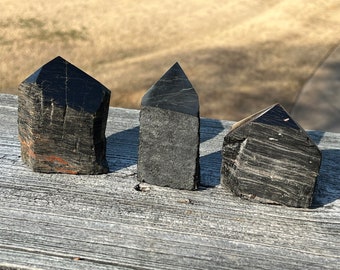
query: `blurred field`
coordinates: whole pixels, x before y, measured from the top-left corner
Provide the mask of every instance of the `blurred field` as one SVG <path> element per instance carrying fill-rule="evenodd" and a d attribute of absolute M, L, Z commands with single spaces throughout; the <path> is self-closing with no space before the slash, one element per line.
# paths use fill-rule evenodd
<path fill-rule="evenodd" d="M 118 1 L 104 0 L 38 1 L 0 0 L 0 92 L 16 94 L 17 85 L 39 67 L 56 56 L 60 55 L 101 82 L 112 91 L 111 105 L 130 108 L 139 108 L 140 100 L 147 89 L 175 62 L 179 62 L 200 96 L 201 116 L 224 119 L 237 120 L 274 103 L 279 102 L 289 110 L 295 102 L 297 96 L 303 85 L 331 50 L 338 44 L 340 35 L 340 1 L 323 0 L 306 1 L 300 0 L 264 0 L 242 1 L 238 0 L 220 1 L 187 0 L 143 1 L 132 0 Z"/>

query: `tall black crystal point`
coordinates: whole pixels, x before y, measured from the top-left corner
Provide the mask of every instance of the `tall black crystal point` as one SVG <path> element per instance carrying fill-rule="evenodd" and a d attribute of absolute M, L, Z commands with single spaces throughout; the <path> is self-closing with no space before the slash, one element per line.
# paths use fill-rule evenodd
<path fill-rule="evenodd" d="M 138 176 L 138 181 L 167 187 L 191 190 L 196 189 L 199 183 L 200 174 L 199 169 L 199 103 L 197 94 L 186 76 L 180 67 L 177 62 L 155 85 L 150 88 L 143 98 L 140 116 L 140 135 L 139 139 Z"/>
<path fill-rule="evenodd" d="M 60 57 L 56 57 L 36 71 L 19 85 L 18 125 L 21 144 L 22 159 L 35 171 L 50 173 L 97 174 L 109 172 L 106 158 L 106 142 L 105 133 L 110 97 L 110 91 L 97 81 L 76 67 Z"/>
<path fill-rule="evenodd" d="M 177 62 L 159 79 L 159 81 L 151 87 L 142 99 L 141 105 L 144 106 L 156 107 L 160 108 L 192 115 L 197 117 L 199 113 L 199 103 L 197 94 L 184 72 Z"/>
<path fill-rule="evenodd" d="M 291 117 L 281 105 L 276 104 L 245 119 L 235 124 L 224 139 L 222 151 L 221 184 L 225 186 L 229 187 L 232 192 L 239 196 L 267 203 L 276 203 L 296 207 L 309 207 L 311 204 L 321 162 L 321 152 L 313 141 L 309 138 L 307 134 Z"/>

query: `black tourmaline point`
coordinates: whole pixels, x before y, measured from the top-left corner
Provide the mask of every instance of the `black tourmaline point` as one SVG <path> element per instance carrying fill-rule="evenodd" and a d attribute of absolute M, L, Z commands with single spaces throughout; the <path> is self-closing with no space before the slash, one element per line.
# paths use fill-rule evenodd
<path fill-rule="evenodd" d="M 199 183 L 199 104 L 198 97 L 194 89 L 178 63 L 176 63 L 164 74 L 156 84 L 151 87 L 142 99 L 142 106 L 140 114 L 140 129 L 138 167 L 138 181 L 152 184 L 174 188 L 191 190 L 196 189 Z"/>
<path fill-rule="evenodd" d="M 222 151 L 221 184 L 230 188 L 232 192 L 239 196 L 268 203 L 276 203 L 296 207 L 309 207 L 311 204 L 318 174 L 321 162 L 321 153 L 315 143 L 311 140 L 307 134 L 291 117 L 281 105 L 276 104 L 245 119 L 235 124 L 224 139 Z"/>
<path fill-rule="evenodd" d="M 19 89 L 19 101 L 18 114 L 19 136 L 21 143 L 22 158 L 34 171 L 76 174 L 96 174 L 109 172 L 106 157 L 106 142 L 105 133 L 110 97 L 110 91 L 97 81 L 84 72 L 60 57 L 56 57 L 39 69 L 20 84 Z"/>
<path fill-rule="evenodd" d="M 162 109 L 174 111 L 192 115 L 197 117 L 199 114 L 199 103 L 197 94 L 184 72 L 177 62 L 159 79 L 159 81 L 150 88 L 147 92 L 142 99 L 141 105 L 144 106 L 157 107 Z"/>

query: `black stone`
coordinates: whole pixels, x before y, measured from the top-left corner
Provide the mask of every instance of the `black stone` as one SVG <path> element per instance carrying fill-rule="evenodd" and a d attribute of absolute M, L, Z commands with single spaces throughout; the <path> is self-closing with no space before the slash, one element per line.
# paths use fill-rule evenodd
<path fill-rule="evenodd" d="M 137 175 L 139 181 L 172 188 L 192 190 L 197 188 L 200 176 L 199 169 L 199 103 L 197 94 L 190 82 L 177 62 L 164 74 L 156 84 L 151 87 L 142 99 L 142 106 L 140 114 L 140 122 L 139 151 Z"/>
<path fill-rule="evenodd" d="M 105 133 L 110 97 L 110 91 L 100 83 L 81 70 L 60 57 L 57 57 L 44 65 L 20 84 L 19 89 L 18 121 L 19 137 L 21 144 L 22 159 L 35 171 L 49 173 L 92 174 L 108 173 L 108 167 L 106 159 L 106 142 Z"/>
<path fill-rule="evenodd" d="M 321 162 L 321 152 L 300 125 L 294 121 L 284 108 L 280 105 L 276 104 L 245 119 L 235 124 L 224 139 L 222 151 L 221 184 L 229 188 L 235 194 L 241 197 L 266 203 L 273 203 L 296 207 L 310 207 L 312 202 L 313 195 Z"/>
<path fill-rule="evenodd" d="M 179 64 L 176 62 L 147 92 L 142 99 L 141 105 L 146 106 L 155 107 L 191 115 L 198 117 L 199 115 L 199 105 L 198 98 L 197 94 L 192 85 L 183 71 Z"/>

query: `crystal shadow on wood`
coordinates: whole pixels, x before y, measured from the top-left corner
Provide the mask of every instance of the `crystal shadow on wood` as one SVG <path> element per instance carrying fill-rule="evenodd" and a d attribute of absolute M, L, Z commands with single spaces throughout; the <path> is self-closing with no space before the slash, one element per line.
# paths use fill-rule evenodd
<path fill-rule="evenodd" d="M 137 164 L 138 156 L 139 132 L 139 126 L 131 128 L 112 134 L 107 137 L 107 159 L 110 171 L 111 172 L 115 172 L 129 167 Z"/>
<path fill-rule="evenodd" d="M 19 85 L 18 114 L 18 121 L 19 137 L 21 144 L 22 160 L 35 171 L 49 173 L 88 174 L 99 174 L 108 172 L 108 167 L 106 159 L 106 143 L 105 132 L 111 91 L 84 72 L 60 57 L 56 57 L 36 71 Z"/>
<path fill-rule="evenodd" d="M 319 174 L 314 194 L 312 203 L 311 208 L 316 208 L 325 206 L 339 199 L 340 199 L 340 166 L 339 168 L 340 160 L 340 149 L 321 149 L 322 156 L 322 160 Z M 321 131 L 316 131 L 307 131 L 308 134 L 312 139 L 315 143 L 319 145 L 321 141 L 324 136 L 325 132 Z"/>
<path fill-rule="evenodd" d="M 201 150 L 200 159 L 200 189 L 205 189 L 209 188 L 214 187 L 220 184 L 220 173 L 222 157 L 221 156 L 221 149 L 218 149 L 218 151 L 214 151 L 210 147 L 207 154 L 203 154 Z M 203 143 L 214 138 L 226 129 L 220 120 L 212 119 L 200 118 L 200 145 L 201 143 L 200 149 L 202 149 L 202 143 Z"/>
<path fill-rule="evenodd" d="M 325 206 L 339 199 L 340 199 L 340 166 L 339 168 L 340 160 L 340 149 L 325 149 L 321 151 L 322 153 L 322 161 L 319 175 L 315 190 L 311 207 L 316 208 Z"/>
<path fill-rule="evenodd" d="M 296 207 L 310 207 L 311 205 L 317 178 L 319 172 L 321 161 L 321 152 L 305 131 L 291 118 L 281 105 L 276 104 L 247 118 L 235 124 L 224 139 L 222 151 L 221 183 L 237 195 L 249 199 L 267 203 L 276 203 Z"/>

